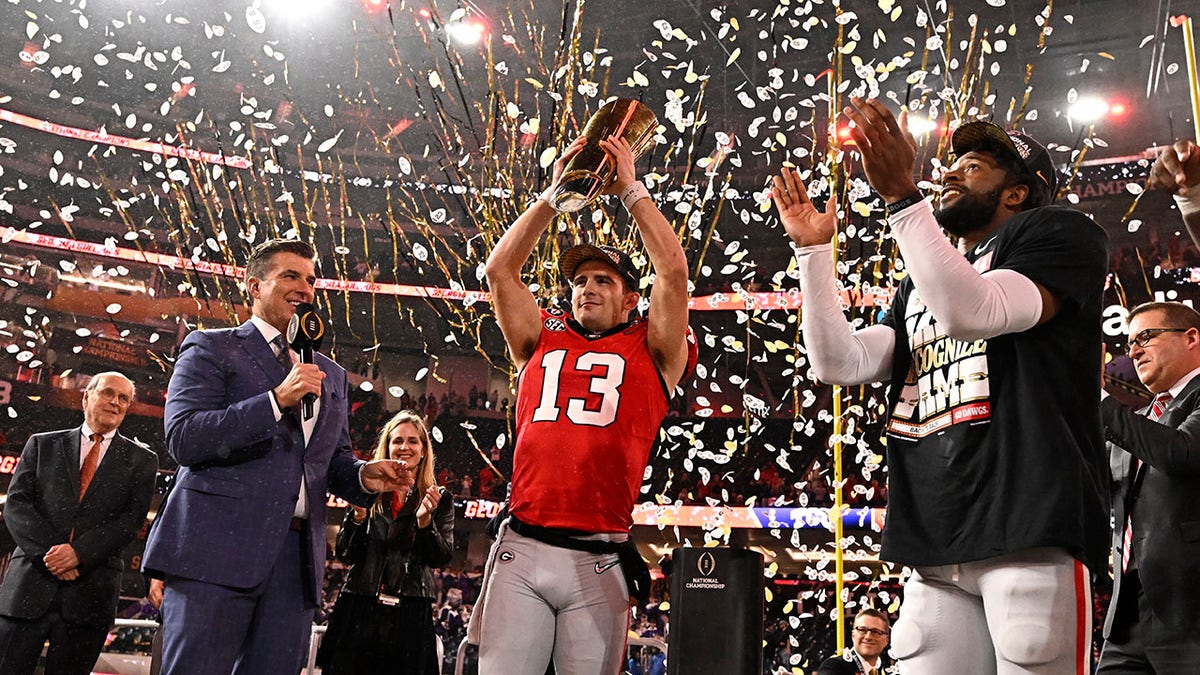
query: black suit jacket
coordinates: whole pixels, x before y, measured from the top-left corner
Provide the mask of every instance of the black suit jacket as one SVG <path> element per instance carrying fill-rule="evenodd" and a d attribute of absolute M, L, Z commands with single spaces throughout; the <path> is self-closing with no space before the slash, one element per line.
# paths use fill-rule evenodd
<path fill-rule="evenodd" d="M 118 434 L 111 441 L 82 500 L 78 499 L 81 428 L 32 435 L 26 444 L 9 488 L 3 516 L 17 547 L 0 589 L 0 614 L 29 620 L 44 615 L 57 593 L 63 618 L 74 623 L 109 624 L 115 614 L 123 565 L 120 553 L 136 537 L 146 518 L 154 490 L 158 461 L 155 453 Z M 67 543 L 74 530 L 70 543 L 79 557 L 78 579 L 61 582 L 46 569 L 42 558 L 53 545 Z"/>
<path fill-rule="evenodd" d="M 864 675 L 856 660 L 848 660 L 839 655 L 835 655 L 826 659 L 820 666 L 815 675 Z M 877 670 L 878 675 L 883 675 L 890 664 L 888 662 L 886 655 L 881 655 L 879 666 Z"/>
<path fill-rule="evenodd" d="M 1109 638 L 1122 581 L 1121 565 L 1123 532 L 1126 515 L 1132 513 L 1133 551 L 1142 585 L 1155 614 L 1164 622 L 1181 631 L 1200 632 L 1200 607 L 1195 590 L 1200 574 L 1200 377 L 1195 377 L 1168 405 L 1162 417 L 1154 422 L 1110 396 L 1102 402 L 1102 414 L 1110 451 L 1110 462 L 1117 485 L 1114 495 L 1114 532 L 1113 543 L 1114 589 L 1104 628 L 1104 637 Z M 1135 475 L 1133 457 L 1141 459 L 1144 465 Z"/>

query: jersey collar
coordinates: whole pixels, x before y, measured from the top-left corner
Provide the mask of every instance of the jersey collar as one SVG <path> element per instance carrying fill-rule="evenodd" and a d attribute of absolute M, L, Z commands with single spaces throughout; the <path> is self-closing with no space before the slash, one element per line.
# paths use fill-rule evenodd
<path fill-rule="evenodd" d="M 571 317 L 567 316 L 567 323 L 573 331 L 577 333 L 586 339 L 591 340 L 600 339 L 623 331 L 630 326 L 632 322 L 624 322 L 600 333 L 590 331 L 584 327 Z"/>

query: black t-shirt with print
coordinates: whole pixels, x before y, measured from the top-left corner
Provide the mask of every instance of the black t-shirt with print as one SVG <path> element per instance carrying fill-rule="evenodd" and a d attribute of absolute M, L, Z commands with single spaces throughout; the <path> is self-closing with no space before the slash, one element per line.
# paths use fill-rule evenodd
<path fill-rule="evenodd" d="M 1053 205 L 1016 214 L 966 255 L 979 272 L 1001 268 L 1015 270 L 1054 293 L 1061 308 L 1052 320 L 1025 331 L 967 343 L 947 337 L 922 302 L 909 277 L 901 281 L 892 306 L 881 321 L 897 331 L 889 399 L 891 412 L 887 427 L 889 498 L 881 558 L 909 565 L 943 565 L 984 559 L 1034 547 L 1063 547 L 1095 571 L 1105 570 L 1109 543 L 1107 466 L 1099 409 L 1102 294 L 1108 260 L 1108 241 L 1103 230 L 1082 212 Z"/>

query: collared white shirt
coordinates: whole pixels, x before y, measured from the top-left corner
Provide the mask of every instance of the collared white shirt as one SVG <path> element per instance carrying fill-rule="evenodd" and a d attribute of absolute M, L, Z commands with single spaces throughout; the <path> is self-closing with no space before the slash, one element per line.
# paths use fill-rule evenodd
<path fill-rule="evenodd" d="M 90 437 L 97 432 L 91 429 L 85 421 L 81 428 L 81 440 L 79 450 L 79 467 L 81 470 L 87 454 L 91 449 L 93 442 Z M 97 459 L 97 467 L 104 456 L 117 432 L 114 428 L 113 430 L 103 435 L 100 448 Z"/>
<path fill-rule="evenodd" d="M 260 332 L 273 352 L 272 341 L 282 333 L 267 322 L 256 315 L 252 315 L 250 320 Z M 307 519 L 309 512 L 305 477 L 302 472 L 299 494 L 294 513 L 295 517 Z M 313 407 L 313 416 L 307 420 L 302 420 L 302 430 L 305 446 L 310 440 L 321 409 L 321 398 L 317 397 Z M 283 414 L 279 407 L 274 396 L 268 396 L 277 422 L 282 419 Z M 293 351 L 289 349 L 294 362 L 298 362 L 298 355 Z"/>
<path fill-rule="evenodd" d="M 1166 392 L 1170 394 L 1172 399 L 1177 398 L 1184 388 L 1198 375 L 1200 375 L 1200 368 L 1196 368 L 1183 376 Z"/>

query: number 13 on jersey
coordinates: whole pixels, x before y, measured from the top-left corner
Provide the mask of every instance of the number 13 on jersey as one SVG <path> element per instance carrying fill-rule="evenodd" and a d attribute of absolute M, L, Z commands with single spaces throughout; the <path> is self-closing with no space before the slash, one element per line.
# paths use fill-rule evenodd
<path fill-rule="evenodd" d="M 604 352 L 586 352 L 578 356 L 573 364 L 564 364 L 568 353 L 565 348 L 544 353 L 538 367 L 542 369 L 542 386 L 538 404 L 532 416 L 532 422 L 553 422 L 558 420 L 561 413 L 558 401 L 565 366 L 571 371 L 590 374 L 588 392 L 601 397 L 599 409 L 587 409 L 587 398 L 569 397 L 566 402 L 566 418 L 576 425 L 603 427 L 610 425 L 616 420 L 620 399 L 620 388 L 624 381 L 625 361 L 620 354 Z"/>

